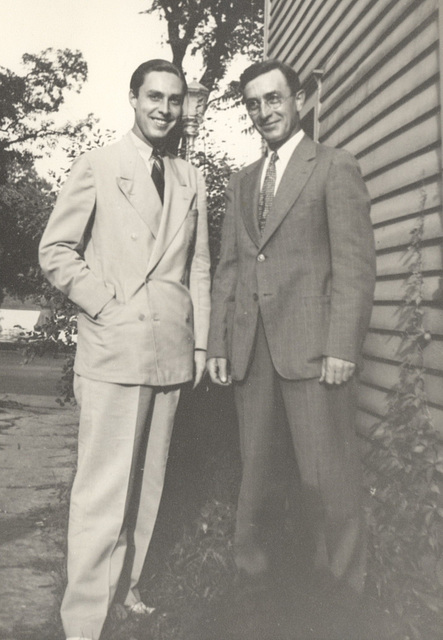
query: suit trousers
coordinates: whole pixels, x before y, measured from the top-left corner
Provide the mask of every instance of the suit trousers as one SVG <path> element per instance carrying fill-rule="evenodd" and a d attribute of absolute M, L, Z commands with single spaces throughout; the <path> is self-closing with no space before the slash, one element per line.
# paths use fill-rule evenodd
<path fill-rule="evenodd" d="M 366 568 L 366 534 L 361 505 L 362 481 L 354 418 L 354 380 L 339 386 L 321 384 L 318 379 L 290 380 L 282 378 L 274 368 L 261 318 L 259 318 L 253 354 L 245 380 L 234 383 L 234 394 L 239 423 L 242 464 L 242 479 L 238 503 L 235 539 L 235 553 L 238 567 L 251 574 L 268 569 L 269 557 L 263 535 L 263 527 L 269 524 L 269 520 L 279 515 L 272 506 L 278 501 L 280 467 L 284 468 L 282 455 L 285 444 L 282 432 L 286 428 L 286 442 L 292 443 L 299 476 L 302 508 L 310 538 L 314 541 L 313 564 L 315 568 L 342 582 L 358 593 L 363 590 Z"/>
<path fill-rule="evenodd" d="M 138 490 L 138 509 L 133 517 L 131 540 L 132 552 L 129 583 L 123 596 L 125 604 L 131 605 L 140 600 L 137 586 L 153 531 L 162 493 L 169 447 L 175 414 L 180 392 L 177 386 L 166 390 L 147 386 L 114 384 L 75 376 L 74 386 L 76 398 L 80 408 L 80 419 L 78 445 L 78 464 L 71 495 L 68 532 L 68 582 L 61 609 L 61 617 L 67 637 L 83 637 L 98 640 L 110 606 L 113 600 L 128 553 L 128 528 L 129 508 L 134 491 L 137 469 L 143 469 Z"/>

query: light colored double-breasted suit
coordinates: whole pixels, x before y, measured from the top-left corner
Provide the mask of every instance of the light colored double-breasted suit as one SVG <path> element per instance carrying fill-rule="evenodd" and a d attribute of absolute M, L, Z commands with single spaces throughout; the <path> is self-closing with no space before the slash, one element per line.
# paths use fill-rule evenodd
<path fill-rule="evenodd" d="M 40 259 L 42 267 L 49 280 L 81 308 L 78 323 L 78 347 L 74 369 L 79 375 L 108 382 L 166 386 L 185 382 L 193 378 L 193 348 L 206 348 L 209 307 L 208 294 L 209 288 L 206 208 L 204 183 L 196 169 L 186 161 L 170 156 L 165 156 L 165 192 L 163 208 L 147 168 L 128 134 L 119 142 L 81 156 L 73 165 L 70 176 L 61 193 L 40 245 Z M 104 305 L 114 298 L 116 303 L 100 313 Z"/>
<path fill-rule="evenodd" d="M 208 236 L 204 182 L 196 168 L 171 154 L 164 157 L 165 187 L 163 206 L 145 162 L 129 134 L 115 144 L 89 152 L 77 159 L 61 192 L 40 244 L 40 263 L 48 279 L 80 307 L 75 372 L 76 395 L 81 406 L 78 468 L 72 492 L 68 546 L 68 586 L 61 610 L 67 636 L 98 638 L 118 583 L 128 544 L 125 523 L 138 464 L 144 468 L 134 539 L 135 550 L 130 589 L 125 603 L 131 605 L 139 600 L 136 586 L 152 533 L 161 496 L 170 437 L 181 384 L 193 379 L 194 349 L 206 349 L 209 321 L 210 291 Z M 145 438 L 145 458 L 140 461 L 140 448 Z"/>
<path fill-rule="evenodd" d="M 317 563 L 330 569 L 337 578 L 348 578 L 360 590 L 363 574 L 363 537 L 359 516 L 359 474 L 354 432 L 351 382 L 336 387 L 319 383 L 323 357 L 330 356 L 357 363 L 370 316 L 375 276 L 375 257 L 373 235 L 369 214 L 370 200 L 356 162 L 348 152 L 316 144 L 305 135 L 296 147 L 283 174 L 262 234 L 258 227 L 259 192 L 264 158 L 233 176 L 227 190 L 227 208 L 224 222 L 220 261 L 214 278 L 208 357 L 228 358 L 230 364 L 239 419 L 243 464 L 243 476 L 238 508 L 236 537 L 238 565 L 254 572 L 254 547 L 261 548 L 260 527 L 266 516 L 270 465 L 279 463 L 271 459 L 277 436 L 275 428 L 276 408 L 284 408 L 290 428 L 307 510 L 317 537 Z M 258 568 L 266 566 L 262 548 L 256 555 Z"/>

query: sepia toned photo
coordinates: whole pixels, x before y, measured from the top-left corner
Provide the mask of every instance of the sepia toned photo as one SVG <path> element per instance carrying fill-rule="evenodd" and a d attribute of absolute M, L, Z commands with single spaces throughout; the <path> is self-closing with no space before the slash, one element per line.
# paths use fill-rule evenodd
<path fill-rule="evenodd" d="M 0 640 L 441 640 L 443 625 L 443 384 L 442 47 L 443 1 L 285 0 L 18 0 L 0 5 L 3 32 L 0 49 Z"/>

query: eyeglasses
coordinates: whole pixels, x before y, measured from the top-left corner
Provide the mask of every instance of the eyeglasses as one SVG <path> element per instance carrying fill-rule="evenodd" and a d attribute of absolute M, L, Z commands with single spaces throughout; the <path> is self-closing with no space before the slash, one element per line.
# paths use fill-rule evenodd
<path fill-rule="evenodd" d="M 284 97 L 276 92 L 265 95 L 262 100 L 253 98 L 249 99 L 245 101 L 245 105 L 248 112 L 250 116 L 256 116 L 260 111 L 262 101 L 265 105 L 271 109 L 274 110 L 278 109 L 284 102 L 293 96 L 294 94 Z"/>

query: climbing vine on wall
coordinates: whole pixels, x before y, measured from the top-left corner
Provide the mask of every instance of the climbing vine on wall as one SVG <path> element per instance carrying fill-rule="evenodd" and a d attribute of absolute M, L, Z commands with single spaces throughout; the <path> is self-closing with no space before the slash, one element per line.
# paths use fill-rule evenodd
<path fill-rule="evenodd" d="M 437 432 L 433 427 L 424 386 L 425 373 L 423 363 L 424 350 L 431 340 L 431 336 L 425 325 L 422 303 L 424 295 L 422 244 L 425 218 L 422 212 L 412 232 L 407 257 L 410 273 L 406 283 L 403 303 L 400 309 L 399 329 L 402 333 L 400 353 L 399 381 L 391 391 L 386 416 L 372 428 L 371 448 L 365 459 L 366 469 L 373 501 L 368 513 L 369 521 L 371 558 L 369 577 L 384 602 L 391 604 L 399 615 L 407 618 L 420 602 L 437 614 L 443 615 L 443 557 L 439 534 L 443 520 L 443 500 L 440 492 L 443 469 L 443 448 Z M 426 198 L 423 194 L 421 206 L 423 212 Z"/>

